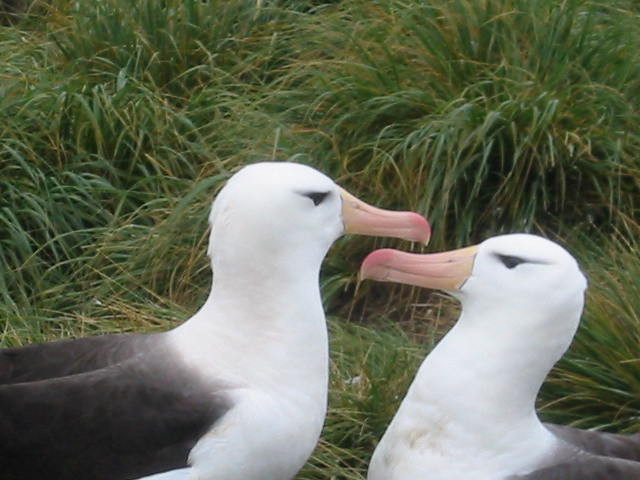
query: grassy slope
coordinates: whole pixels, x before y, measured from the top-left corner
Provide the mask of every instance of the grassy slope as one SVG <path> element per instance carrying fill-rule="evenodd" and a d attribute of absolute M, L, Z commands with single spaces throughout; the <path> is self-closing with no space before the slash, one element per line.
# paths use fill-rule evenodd
<path fill-rule="evenodd" d="M 205 255 L 207 210 L 212 196 L 233 171 L 250 160 L 290 158 L 317 165 L 359 196 L 382 206 L 417 209 L 429 215 L 435 226 L 434 248 L 450 248 L 500 231 L 532 230 L 560 236 L 585 265 L 591 284 L 584 324 L 570 353 L 554 373 L 541 398 L 544 415 L 553 420 L 618 430 L 637 430 L 640 386 L 638 296 L 638 194 L 640 189 L 639 84 L 640 23 L 634 2 L 431 1 L 274 2 L 170 0 L 166 2 L 110 0 L 83 2 L 57 0 L 18 26 L 0 29 L 0 305 L 2 345 L 101 332 L 165 329 L 190 316 L 206 294 L 210 275 Z M 332 405 L 322 444 L 299 478 L 362 478 L 368 456 L 422 358 L 446 325 L 456 312 L 451 304 L 403 287 L 362 285 L 355 296 L 355 270 L 366 251 L 387 241 L 343 239 L 332 250 L 322 273 L 326 307 L 337 316 L 332 322 Z M 350 313 L 353 326 L 341 320 Z"/>

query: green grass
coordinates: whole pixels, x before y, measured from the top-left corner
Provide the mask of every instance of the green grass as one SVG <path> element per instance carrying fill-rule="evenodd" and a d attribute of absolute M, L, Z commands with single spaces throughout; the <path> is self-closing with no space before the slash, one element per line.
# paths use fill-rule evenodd
<path fill-rule="evenodd" d="M 585 247 L 581 252 L 589 282 L 586 309 L 580 329 L 572 347 L 553 372 L 541 396 L 542 411 L 547 418 L 580 427 L 635 432 L 639 431 L 640 416 L 640 264 L 638 257 L 640 224 L 633 227 L 631 242 L 618 237 L 607 240 L 597 235 L 594 239 L 583 239 Z"/>
<path fill-rule="evenodd" d="M 639 138 L 635 133 L 638 93 L 638 29 L 627 22 L 638 22 L 638 11 L 625 11 L 595 2 L 461 1 L 408 2 L 404 1 L 350 2 L 332 16 L 328 27 L 324 17 L 317 24 L 307 61 L 293 63 L 287 83 L 306 82 L 316 88 L 300 90 L 291 107 L 307 128 L 321 131 L 326 141 L 320 145 L 343 158 L 341 167 L 353 176 L 360 190 L 382 199 L 428 212 L 435 225 L 435 244 L 442 245 L 483 238 L 487 233 L 515 228 L 528 230 L 542 225 L 557 228 L 580 223 L 587 215 L 616 223 L 614 208 L 637 211 L 637 179 Z"/>
<path fill-rule="evenodd" d="M 196 310 L 206 296 L 210 280 L 206 249 L 206 218 L 212 197 L 235 170 L 252 161 L 293 159 L 319 167 L 360 198 L 386 208 L 414 209 L 425 214 L 435 226 L 431 249 L 450 249 L 500 232 L 533 231 L 561 239 L 583 264 L 591 282 L 584 322 L 572 348 L 543 389 L 540 404 L 544 418 L 580 426 L 632 432 L 638 428 L 640 380 L 638 224 L 640 185 L 640 9 L 634 1 L 416 0 L 321 2 L 310 0 L 248 1 L 233 0 L 99 1 L 36 1 L 20 23 L 0 28 L 0 344 L 5 345 L 106 332 L 163 330 L 177 324 Z M 372 450 L 422 358 L 458 314 L 454 303 L 419 289 L 366 282 L 357 286 L 357 267 L 368 251 L 380 246 L 417 247 L 382 239 L 344 238 L 332 248 L 322 271 L 323 300 L 332 317 L 332 403 L 322 442 L 299 479 L 362 479 Z"/>
<path fill-rule="evenodd" d="M 330 324 L 332 358 L 331 363 L 330 407 L 322 439 L 310 461 L 296 478 L 303 479 L 327 478 L 365 479 L 368 462 L 378 440 L 402 398 L 398 393 L 406 390 L 425 353 L 426 346 L 411 338 L 397 325 L 385 323 L 376 328 L 346 323 L 339 319 L 333 319 Z"/>

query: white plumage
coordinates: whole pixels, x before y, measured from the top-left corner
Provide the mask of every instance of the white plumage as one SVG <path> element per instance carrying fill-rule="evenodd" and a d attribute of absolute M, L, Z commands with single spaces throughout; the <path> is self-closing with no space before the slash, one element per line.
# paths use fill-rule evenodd
<path fill-rule="evenodd" d="M 548 240 L 531 235 L 517 234 L 491 238 L 478 246 L 439 254 L 421 255 L 385 250 L 373 252 L 362 264 L 362 277 L 442 289 L 459 299 L 462 304 L 462 313 L 456 324 L 425 359 L 395 416 L 373 454 L 368 475 L 368 480 L 503 480 L 508 478 L 582 480 L 640 478 L 640 463 L 609 456 L 597 456 L 613 450 L 601 442 L 633 442 L 632 437 L 595 435 L 586 442 L 582 431 L 574 429 L 568 436 L 555 433 L 558 427 L 541 424 L 536 413 L 535 402 L 538 391 L 548 372 L 569 346 L 580 320 L 587 283 L 574 258 L 560 246 Z M 636 439 L 636 452 L 640 460 L 640 439 Z"/>
<path fill-rule="evenodd" d="M 77 480 L 120 480 L 135 478 L 166 480 L 284 480 L 292 478 L 309 457 L 320 435 L 327 407 L 328 369 L 327 332 L 319 288 L 320 265 L 331 244 L 344 233 L 386 235 L 427 242 L 430 228 L 425 219 L 415 213 L 382 211 L 357 200 L 320 172 L 304 165 L 288 163 L 259 163 L 244 168 L 231 178 L 214 202 L 210 218 L 212 229 L 209 248 L 214 277 L 209 298 L 195 315 L 174 330 L 158 334 L 93 337 L 0 351 L 0 462 L 3 480 Z M 47 421 L 34 421 L 41 410 L 40 405 L 47 405 Z"/>

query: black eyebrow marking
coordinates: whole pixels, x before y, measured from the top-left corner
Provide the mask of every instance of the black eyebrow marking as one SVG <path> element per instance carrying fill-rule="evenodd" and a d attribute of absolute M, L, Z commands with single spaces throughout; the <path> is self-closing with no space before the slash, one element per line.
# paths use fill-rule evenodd
<path fill-rule="evenodd" d="M 521 264 L 527 262 L 526 260 L 520 257 L 508 255 L 496 254 L 497 258 L 509 269 L 512 269 Z"/>
<path fill-rule="evenodd" d="M 325 200 L 330 193 L 330 191 L 319 192 L 313 191 L 311 192 L 300 192 L 300 194 L 312 200 L 315 206 L 317 206 Z"/>
<path fill-rule="evenodd" d="M 509 269 L 512 269 L 516 267 L 521 264 L 527 263 L 543 265 L 548 265 L 549 262 L 538 260 L 529 259 L 518 256 L 495 253 L 494 255 Z"/>

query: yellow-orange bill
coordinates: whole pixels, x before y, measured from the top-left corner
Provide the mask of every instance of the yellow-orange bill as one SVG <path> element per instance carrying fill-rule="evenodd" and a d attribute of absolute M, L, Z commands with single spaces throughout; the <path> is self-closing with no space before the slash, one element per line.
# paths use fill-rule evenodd
<path fill-rule="evenodd" d="M 381 281 L 400 283 L 422 287 L 450 291 L 459 289 L 471 274 L 478 246 L 472 246 L 464 248 L 435 254 L 414 254 L 391 249 L 385 249 L 375 250 L 366 257 L 361 266 L 360 273 L 360 278 Z"/>

